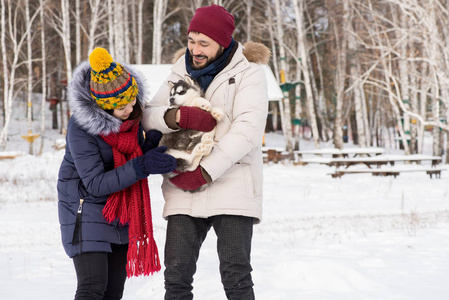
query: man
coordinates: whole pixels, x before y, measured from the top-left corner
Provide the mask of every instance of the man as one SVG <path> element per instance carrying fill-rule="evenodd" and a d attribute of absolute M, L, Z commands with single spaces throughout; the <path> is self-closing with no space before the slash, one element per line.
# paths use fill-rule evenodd
<path fill-rule="evenodd" d="M 220 272 L 227 299 L 254 299 L 250 259 L 253 224 L 260 221 L 262 214 L 262 177 L 263 165 L 261 147 L 268 107 L 266 75 L 258 63 L 268 63 L 270 51 L 262 44 L 248 43 L 245 48 L 233 39 L 234 17 L 221 6 L 214 5 L 197 9 L 190 23 L 188 31 L 188 47 L 175 62 L 168 80 L 175 82 L 189 75 L 199 83 L 213 107 L 220 107 L 225 113 L 224 119 L 217 124 L 216 137 L 218 142 L 209 156 L 203 158 L 196 171 L 182 173 L 171 179 L 171 185 L 165 179 L 162 185 L 165 202 L 163 216 L 168 220 L 165 250 L 165 299 L 193 299 L 192 284 L 200 249 L 209 229 L 213 227 L 217 237 L 217 249 L 220 262 Z M 168 106 L 169 88 L 165 82 L 146 109 L 143 124 L 145 129 L 156 129 L 165 134 L 181 128 L 208 131 L 212 130 L 216 123 L 210 114 L 197 108 L 185 107 L 173 109 Z"/>

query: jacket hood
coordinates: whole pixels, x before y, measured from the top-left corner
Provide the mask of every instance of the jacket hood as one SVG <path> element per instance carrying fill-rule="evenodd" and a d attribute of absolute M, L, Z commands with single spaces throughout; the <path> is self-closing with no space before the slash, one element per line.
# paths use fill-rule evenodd
<path fill-rule="evenodd" d="M 72 117 L 77 124 L 80 127 L 91 135 L 97 135 L 102 134 L 107 135 L 112 132 L 118 132 L 123 121 L 109 114 L 97 105 L 96 101 L 92 98 L 90 90 L 90 78 L 91 68 L 89 62 L 87 61 L 82 63 L 74 70 L 72 80 L 67 89 L 67 97 L 69 106 L 72 113 Z M 122 64 L 134 77 L 139 89 L 137 96 L 137 101 L 143 109 L 146 95 L 144 80 L 144 77 L 134 69 L 128 65 Z"/>
<path fill-rule="evenodd" d="M 250 41 L 244 44 L 243 45 L 243 54 L 249 62 L 257 63 L 262 64 L 268 64 L 271 57 L 271 51 L 264 45 L 260 43 Z M 173 63 L 176 63 L 177 60 L 185 54 L 186 48 L 182 48 L 175 53 L 173 57 Z"/>

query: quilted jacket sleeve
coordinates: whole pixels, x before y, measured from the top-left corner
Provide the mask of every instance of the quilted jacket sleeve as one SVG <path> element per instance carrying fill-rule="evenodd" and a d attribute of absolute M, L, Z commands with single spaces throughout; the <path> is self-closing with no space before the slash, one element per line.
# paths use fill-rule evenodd
<path fill-rule="evenodd" d="M 68 127 L 68 144 L 75 167 L 88 193 L 95 197 L 99 197 L 106 196 L 112 193 L 122 190 L 138 181 L 138 178 L 131 161 L 129 161 L 124 165 L 114 169 L 107 171 L 101 153 L 107 151 L 113 152 L 109 149 L 101 149 L 98 139 L 88 134 L 74 124 Z"/>

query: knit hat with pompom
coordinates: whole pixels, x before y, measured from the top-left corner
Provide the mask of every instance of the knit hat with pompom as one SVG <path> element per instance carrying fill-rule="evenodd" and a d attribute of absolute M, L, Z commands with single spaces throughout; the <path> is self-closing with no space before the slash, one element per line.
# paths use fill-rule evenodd
<path fill-rule="evenodd" d="M 89 60 L 91 68 L 91 80 L 90 82 L 91 94 L 93 98 L 101 108 L 107 110 L 120 108 L 135 100 L 138 93 L 138 87 L 135 78 L 121 64 L 114 62 L 112 57 L 106 49 L 98 47 L 93 50 L 89 56 Z"/>

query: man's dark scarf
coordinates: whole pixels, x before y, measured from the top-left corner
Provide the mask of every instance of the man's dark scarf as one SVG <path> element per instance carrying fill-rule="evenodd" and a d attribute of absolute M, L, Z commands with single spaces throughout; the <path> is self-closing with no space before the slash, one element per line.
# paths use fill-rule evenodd
<path fill-rule="evenodd" d="M 204 92 L 205 92 L 216 75 L 222 71 L 230 61 L 229 57 L 230 59 L 235 52 L 234 46 L 235 42 L 233 38 L 228 48 L 226 48 L 222 55 L 216 60 L 206 67 L 202 69 L 197 70 L 193 69 L 190 63 L 190 53 L 187 47 L 185 55 L 185 60 L 186 68 L 188 73 L 200 86 Z"/>

